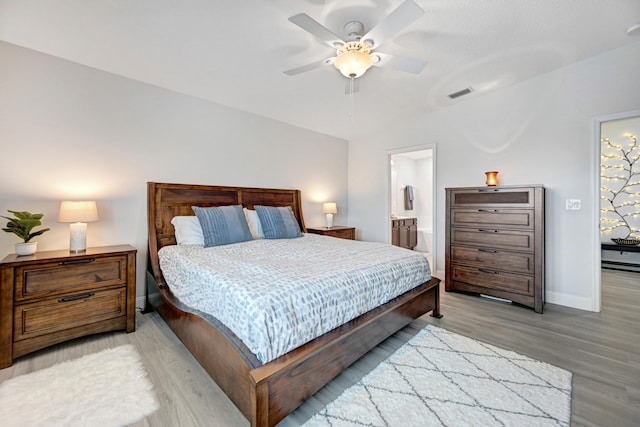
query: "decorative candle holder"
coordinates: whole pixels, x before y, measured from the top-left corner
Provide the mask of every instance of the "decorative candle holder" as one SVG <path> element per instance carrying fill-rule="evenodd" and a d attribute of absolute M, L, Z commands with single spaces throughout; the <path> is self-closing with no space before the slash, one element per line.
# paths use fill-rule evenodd
<path fill-rule="evenodd" d="M 485 172 L 486 176 L 486 185 L 489 186 L 497 186 L 498 184 L 498 180 L 497 176 L 499 172 L 497 171 L 487 171 L 489 172 Z"/>

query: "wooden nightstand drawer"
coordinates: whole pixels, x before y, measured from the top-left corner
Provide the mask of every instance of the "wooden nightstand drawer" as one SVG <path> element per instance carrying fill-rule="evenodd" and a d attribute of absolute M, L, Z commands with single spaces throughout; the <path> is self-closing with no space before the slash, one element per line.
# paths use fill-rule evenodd
<path fill-rule="evenodd" d="M 70 294 L 55 298 L 15 306 L 14 319 L 14 342 L 46 334 L 53 333 L 110 319 L 126 316 L 126 287 L 101 291 Z"/>
<path fill-rule="evenodd" d="M 338 230 L 326 235 L 330 235 L 334 237 L 346 239 L 354 239 L 353 232 L 353 230 Z"/>
<path fill-rule="evenodd" d="M 321 227 L 307 227 L 307 233 L 318 234 L 333 237 L 345 239 L 355 240 L 355 227 L 339 226 L 335 226 L 331 228 Z"/>
<path fill-rule="evenodd" d="M 15 282 L 15 301 L 18 302 L 30 299 L 46 297 L 63 294 L 72 290 L 77 291 L 121 285 L 126 284 L 127 259 L 125 255 L 100 258 L 77 258 L 56 262 L 25 266 L 16 268 Z"/>

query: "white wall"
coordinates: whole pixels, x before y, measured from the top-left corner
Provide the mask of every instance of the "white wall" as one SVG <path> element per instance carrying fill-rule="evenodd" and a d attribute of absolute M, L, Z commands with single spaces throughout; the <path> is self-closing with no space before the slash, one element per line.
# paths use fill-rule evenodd
<path fill-rule="evenodd" d="M 433 192 L 433 157 L 427 157 L 416 161 L 416 181 L 420 196 L 416 201 L 417 210 L 419 217 L 418 228 L 430 230 L 432 229 Z"/>
<path fill-rule="evenodd" d="M 471 98 L 431 114 L 416 114 L 393 127 L 350 142 L 349 147 L 349 223 L 360 230 L 360 237 L 365 240 L 388 241 L 384 225 L 388 218 L 387 173 L 387 150 L 422 144 L 437 144 L 437 190 L 436 199 L 437 249 L 436 272 L 444 279 L 444 188 L 460 186 L 484 186 L 486 170 L 498 170 L 501 185 L 543 184 L 547 187 L 546 202 L 546 296 L 548 302 L 590 310 L 594 308 L 592 259 L 597 248 L 598 219 L 593 216 L 596 204 L 594 188 L 598 171 L 594 171 L 595 139 L 593 132 L 596 117 L 640 108 L 640 43 L 636 43 L 505 89 Z M 582 199 L 582 211 L 568 211 L 563 208 L 566 198 Z"/>
<path fill-rule="evenodd" d="M 396 186 L 391 188 L 392 197 L 395 199 L 395 203 L 396 211 L 391 213 L 401 217 L 415 217 L 418 213 L 417 205 L 418 201 L 418 187 L 416 175 L 417 173 L 416 166 L 416 161 L 412 159 L 398 155 L 392 156 L 394 164 L 393 167 L 396 172 Z M 404 193 L 407 185 L 410 185 L 414 187 L 414 205 L 412 210 L 405 209 L 405 200 Z"/>
<path fill-rule="evenodd" d="M 57 223 L 58 203 L 64 199 L 97 199 L 100 221 L 88 225 L 88 246 L 130 243 L 138 249 L 138 296 L 143 295 L 147 240 L 146 211 L 146 181 L 301 189 L 307 225 L 325 224 L 321 208 L 322 201 L 337 201 L 339 210 L 335 223 L 347 223 L 347 142 L 110 74 L 5 43 L 0 41 L 0 140 L 2 156 L 0 172 L 0 215 L 11 209 L 44 213 L 44 225 L 53 229 L 38 238 L 39 250 L 68 248 L 68 224 Z M 13 251 L 18 238 L 14 234 L 0 233 L 0 258 Z"/>

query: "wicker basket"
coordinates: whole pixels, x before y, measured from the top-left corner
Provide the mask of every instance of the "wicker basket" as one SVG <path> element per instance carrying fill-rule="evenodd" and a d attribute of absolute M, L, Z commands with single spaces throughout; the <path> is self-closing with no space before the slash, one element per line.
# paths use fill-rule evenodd
<path fill-rule="evenodd" d="M 615 243 L 619 245 L 628 246 L 635 246 L 640 245 L 640 239 L 628 238 L 612 238 L 611 240 Z"/>

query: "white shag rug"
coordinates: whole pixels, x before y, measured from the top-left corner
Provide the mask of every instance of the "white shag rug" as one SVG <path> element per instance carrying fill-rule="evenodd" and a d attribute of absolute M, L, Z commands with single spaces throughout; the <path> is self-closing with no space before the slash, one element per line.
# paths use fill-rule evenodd
<path fill-rule="evenodd" d="M 428 325 L 381 364 L 306 422 L 303 427 L 390 426 L 483 426 L 570 426 L 571 387 L 572 373 L 542 362 Z"/>
<path fill-rule="evenodd" d="M 113 427 L 125 426 L 140 420 L 159 408 L 154 392 L 138 353 L 133 345 L 124 345 L 58 364 L 45 369 L 13 378 L 0 384 L 0 424 L 6 426 L 48 426 L 90 426 Z"/>

